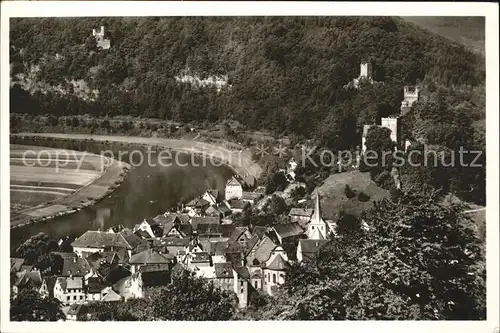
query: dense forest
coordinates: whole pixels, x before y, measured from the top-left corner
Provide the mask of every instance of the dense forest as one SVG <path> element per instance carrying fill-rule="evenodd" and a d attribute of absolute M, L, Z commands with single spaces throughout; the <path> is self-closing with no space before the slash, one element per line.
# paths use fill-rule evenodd
<path fill-rule="evenodd" d="M 422 96 L 409 115 L 404 117 L 403 139 L 423 140 L 437 147 L 453 149 L 459 143 L 469 149 L 485 150 L 485 71 L 484 58 L 463 46 L 419 28 L 399 18 L 381 17 L 188 17 L 149 18 L 32 18 L 12 19 L 10 27 L 11 97 L 11 112 L 60 116 L 88 114 L 96 117 L 125 115 L 171 120 L 187 123 L 213 123 L 225 120 L 235 120 L 249 129 L 265 129 L 280 135 L 291 135 L 299 139 L 312 139 L 320 145 L 334 150 L 353 149 L 360 144 L 361 130 L 364 124 L 376 123 L 380 117 L 399 113 L 404 84 L 420 84 Z M 346 83 L 359 76 L 360 61 L 371 61 L 375 85 L 366 84 L 357 89 L 345 89 Z M 111 40 L 111 48 L 106 50 L 98 48 L 91 32 L 105 26 L 105 37 Z M 473 197 L 484 188 L 471 189 L 469 179 L 459 190 Z M 219 79 L 219 85 L 208 83 L 210 79 Z M 484 182 L 484 172 L 478 178 Z"/>

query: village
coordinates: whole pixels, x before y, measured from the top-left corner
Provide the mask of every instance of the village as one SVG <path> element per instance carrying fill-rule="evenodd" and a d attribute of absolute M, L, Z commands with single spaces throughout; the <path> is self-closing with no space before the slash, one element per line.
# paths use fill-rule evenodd
<path fill-rule="evenodd" d="M 286 278 L 286 268 L 293 260 L 299 263 L 312 260 L 321 247 L 336 236 L 336 222 L 323 218 L 318 190 L 298 200 L 291 199 L 291 193 L 298 188 L 306 188 L 306 184 L 295 179 L 298 163 L 292 157 L 281 171 L 290 183 L 284 190 L 266 194 L 266 186 L 258 186 L 257 180 L 251 175 L 233 176 L 226 183 L 224 192 L 209 188 L 201 195 L 176 209 L 139 222 L 131 229 L 118 224 L 106 230 L 89 230 L 71 243 L 73 252 L 52 252 L 51 256 L 57 257 L 59 275 L 49 275 L 23 263 L 24 258 L 11 258 L 11 273 L 17 274 L 11 288 L 15 298 L 20 289 L 35 285 L 42 297 L 54 297 L 62 303 L 67 320 L 78 320 L 83 305 L 95 302 L 118 302 L 147 297 L 147 288 L 169 284 L 172 267 L 179 265 L 219 287 L 236 295 L 239 309 L 245 309 L 248 305 L 250 292 L 260 292 L 272 296 Z M 266 209 L 274 195 L 286 201 L 290 209 L 284 222 L 261 226 L 246 227 L 233 225 L 233 217 L 250 210 L 261 211 Z M 404 87 L 404 98 L 401 108 L 401 115 L 407 111 L 418 98 L 418 88 Z M 361 63 L 360 76 L 352 81 L 356 89 L 362 81 L 373 84 L 371 63 Z M 390 128 L 393 142 L 399 145 L 398 126 L 398 117 L 382 118 L 380 126 Z M 369 128 L 378 124 L 364 125 L 362 142 L 364 152 L 365 138 Z M 294 251 L 292 260 L 285 249 L 285 244 L 290 244 Z"/>

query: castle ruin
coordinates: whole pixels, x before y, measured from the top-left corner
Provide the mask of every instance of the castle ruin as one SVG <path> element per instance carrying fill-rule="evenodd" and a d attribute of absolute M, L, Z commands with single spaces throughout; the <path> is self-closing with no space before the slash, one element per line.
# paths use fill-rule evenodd
<path fill-rule="evenodd" d="M 97 47 L 102 49 L 105 50 L 109 49 L 110 47 L 110 41 L 111 40 L 103 38 L 105 37 L 104 26 L 100 26 L 100 31 L 96 31 L 96 29 L 92 29 L 92 34 L 95 38 L 97 45 Z"/>

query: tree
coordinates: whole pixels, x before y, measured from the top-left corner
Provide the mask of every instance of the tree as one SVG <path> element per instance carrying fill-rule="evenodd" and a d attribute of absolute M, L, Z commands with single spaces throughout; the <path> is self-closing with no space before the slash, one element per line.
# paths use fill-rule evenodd
<path fill-rule="evenodd" d="M 485 319 L 485 299 L 484 260 L 472 223 L 463 212 L 462 205 L 443 206 L 437 203 L 437 193 L 402 193 L 397 204 L 388 199 L 381 200 L 363 217 L 371 229 L 367 232 L 360 233 L 357 238 L 339 238 L 322 247 L 314 262 L 304 266 L 292 265 L 287 273 L 287 281 L 273 304 L 262 309 L 262 317 L 267 318 L 289 319 L 406 320 L 426 319 L 443 320 Z"/>
<path fill-rule="evenodd" d="M 281 191 L 285 189 L 288 184 L 288 182 L 284 173 L 279 171 L 272 174 L 267 178 L 266 185 L 266 194 L 270 194 L 276 191 Z"/>
<path fill-rule="evenodd" d="M 285 201 L 282 197 L 275 195 L 273 195 L 266 205 L 267 207 L 266 211 L 270 213 L 270 214 L 279 215 L 283 214 L 283 213 L 287 212 L 288 208 L 288 207 Z"/>
<path fill-rule="evenodd" d="M 152 302 L 152 316 L 157 320 L 186 320 L 195 321 L 218 320 L 227 320 L 232 317 L 236 300 L 234 295 L 217 287 L 203 279 L 195 277 L 194 273 L 176 265 L 172 272 L 172 283 L 167 286 L 160 288 L 158 292 L 153 295 Z"/>
<path fill-rule="evenodd" d="M 39 259 L 52 250 L 56 250 L 58 246 L 55 240 L 49 238 L 47 234 L 40 232 L 27 240 L 17 247 L 16 252 L 19 256 L 25 259 L 25 264 L 33 264 L 37 263 Z"/>
<path fill-rule="evenodd" d="M 61 305 L 58 299 L 50 297 L 42 298 L 36 289 L 21 289 L 16 298 L 11 299 L 10 318 L 13 321 L 56 321 L 65 319 L 65 316 L 61 309 Z"/>

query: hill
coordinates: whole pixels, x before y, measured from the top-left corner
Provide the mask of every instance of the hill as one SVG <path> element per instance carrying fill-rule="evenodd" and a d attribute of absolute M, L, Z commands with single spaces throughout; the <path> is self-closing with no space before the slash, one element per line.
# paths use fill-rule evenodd
<path fill-rule="evenodd" d="M 334 150 L 351 150 L 360 145 L 363 125 L 377 123 L 380 117 L 398 114 L 403 96 L 403 85 L 416 84 L 420 85 L 420 98 L 407 117 L 402 118 L 402 139 L 424 139 L 427 143 L 440 147 L 455 149 L 460 145 L 466 150 L 484 150 L 485 88 L 485 59 L 463 45 L 430 32 L 400 18 L 381 17 L 149 17 L 145 18 L 20 18 L 11 20 L 10 51 L 11 75 L 11 112 L 39 115 L 51 114 L 50 122 L 57 124 L 57 117 L 70 115 L 111 116 L 129 116 L 208 125 L 225 121 L 240 122 L 242 129 L 266 131 L 279 138 L 286 136 L 296 143 L 310 138 L 315 144 Z M 358 89 L 346 88 L 353 79 L 358 77 L 362 60 L 372 62 L 374 84 L 362 84 Z M 469 174 L 455 176 L 462 180 L 454 183 L 461 192 L 468 191 L 470 182 L 483 182 L 485 177 Z M 111 46 L 105 50 L 98 48 L 91 31 L 102 26 Z M 22 127 L 22 122 L 12 122 Z"/>
<path fill-rule="evenodd" d="M 423 17 L 414 16 L 410 17 L 403 17 L 403 20 L 414 23 L 425 29 L 456 42 L 465 45 L 474 51 L 484 55 L 485 51 L 485 17 Z"/>

